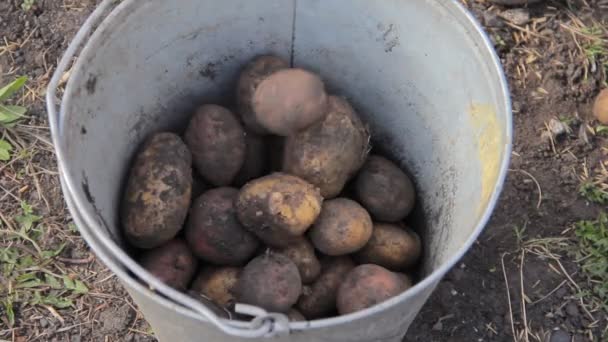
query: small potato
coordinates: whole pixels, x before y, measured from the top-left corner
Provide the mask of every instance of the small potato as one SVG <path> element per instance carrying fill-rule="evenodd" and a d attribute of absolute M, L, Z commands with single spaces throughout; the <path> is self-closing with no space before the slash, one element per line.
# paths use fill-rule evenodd
<path fill-rule="evenodd" d="M 241 269 L 233 267 L 206 267 L 199 273 L 192 284 L 191 289 L 205 296 L 213 301 L 217 304 L 225 308 L 231 309 L 235 302 L 235 298 L 234 295 L 240 274 Z"/>
<path fill-rule="evenodd" d="M 302 287 L 300 275 L 298 270 L 295 264 L 285 256 L 277 254 L 265 254 L 255 258 L 247 264 L 241 273 L 241 276 L 237 285 L 236 297 L 239 302 L 258 306 L 270 312 L 287 312 L 297 300 L 301 293 Z"/>
<path fill-rule="evenodd" d="M 178 136 L 172 133 L 159 133 L 151 136 L 143 144 L 134 159 L 128 178 L 126 187 L 121 205 L 121 221 L 126 238 L 135 247 L 147 249 L 157 247 L 170 240 L 181 230 L 188 211 L 191 198 L 192 184 L 191 154 L 187 147 Z"/>
<path fill-rule="evenodd" d="M 410 213 L 414 206 L 415 200 L 415 191 L 413 183 L 407 175 L 398 167 L 386 158 L 372 154 L 362 168 L 357 177 L 355 185 L 357 196 L 361 203 L 376 220 L 384 222 L 396 222 L 402 220 Z"/>
<path fill-rule="evenodd" d="M 255 253 L 259 243 L 255 236 L 243 227 L 237 218 L 234 204 L 238 194 L 238 189 L 223 187 L 210 190 L 206 192 L 194 201 L 185 230 L 185 237 L 192 250 L 199 258 L 216 265 L 239 266 L 245 264 Z"/>
<path fill-rule="evenodd" d="M 303 315 L 310 320 L 317 319 L 325 317 L 335 311 L 336 307 L 336 299 L 339 286 L 344 280 L 346 276 L 355 266 L 352 260 L 345 255 L 340 257 L 328 257 L 322 261 L 323 268 L 321 274 L 315 282 L 310 286 L 306 286 L 301 297 L 300 297 L 296 306 Z"/>
<path fill-rule="evenodd" d="M 328 199 L 338 196 L 347 182 L 363 164 L 369 151 L 369 143 L 370 135 L 367 129 L 348 102 L 344 99 L 334 96 L 329 96 L 329 110 L 325 119 L 294 135 L 287 137 L 284 149 L 283 172 L 295 175 L 320 188 L 321 194 L 324 198 Z"/>
<path fill-rule="evenodd" d="M 273 252 L 284 255 L 294 262 L 298 268 L 303 283 L 306 284 L 313 282 L 318 276 L 321 270 L 321 265 L 315 254 L 314 248 L 305 237 L 298 237 L 293 243 L 286 247 L 281 249 L 274 249 Z"/>
<path fill-rule="evenodd" d="M 306 318 L 298 311 L 294 309 L 290 309 L 288 313 L 287 314 L 289 321 L 294 322 L 302 321 L 306 321 Z"/>
<path fill-rule="evenodd" d="M 303 234 L 317 218 L 320 213 L 323 199 L 313 186 L 297 177 L 281 173 L 273 173 L 273 174 L 254 180 L 246 184 L 240 191 L 236 204 L 238 218 L 243 225 L 267 244 L 274 247 L 285 247 L 296 240 L 295 239 Z"/>
<path fill-rule="evenodd" d="M 313 244 L 318 250 L 327 255 L 334 256 L 349 254 L 355 252 L 364 247 L 372 235 L 373 227 L 373 223 L 367 211 L 356 202 L 345 198 L 338 198 L 325 201 L 318 219 L 308 233 Z"/>
<path fill-rule="evenodd" d="M 322 81 L 317 75 L 302 69 L 282 69 L 271 74 L 258 84 L 252 98 L 252 108 L 255 113 L 257 122 L 271 133 L 282 136 L 288 136 L 306 128 L 323 119 L 327 113 L 328 106 L 327 95 Z"/>
<path fill-rule="evenodd" d="M 262 176 L 266 173 L 268 164 L 267 148 L 263 137 L 246 131 L 246 151 L 244 164 L 239 172 L 235 177 L 233 184 L 240 187 L 242 186 L 251 180 Z"/>
<path fill-rule="evenodd" d="M 257 57 L 245 67 L 240 76 L 237 88 L 237 103 L 238 111 L 246 128 L 251 131 L 258 134 L 269 134 L 268 130 L 261 126 L 257 120 L 254 112 L 252 106 L 253 95 L 259 84 L 267 77 L 271 74 L 279 70 L 289 68 L 289 64 L 284 60 L 278 57 L 269 55 L 262 55 Z"/>
<path fill-rule="evenodd" d="M 193 277 L 197 267 L 197 260 L 184 241 L 178 238 L 176 238 L 161 246 L 146 251 L 140 256 L 139 261 L 140 265 L 153 275 L 169 286 L 181 291 L 185 290 Z"/>
<path fill-rule="evenodd" d="M 603 89 L 597 96 L 594 103 L 593 108 L 593 113 L 599 122 L 605 125 L 608 124 L 608 89 Z"/>
<path fill-rule="evenodd" d="M 338 291 L 337 300 L 337 304 L 338 312 L 342 315 L 348 314 L 371 307 L 399 294 L 405 290 L 405 285 L 402 279 L 394 273 L 380 266 L 369 264 L 366 264 L 355 267 L 345 278 Z"/>
<path fill-rule="evenodd" d="M 362 264 L 375 264 L 394 271 L 399 271 L 414 266 L 419 260 L 421 253 L 421 242 L 419 237 L 415 232 L 408 228 L 404 228 L 391 224 L 375 223 L 372 235 L 369 241 L 361 250 L 357 252 L 355 259 Z"/>
<path fill-rule="evenodd" d="M 216 105 L 202 105 L 196 112 L 192 118 L 185 132 L 185 140 L 192 153 L 194 165 L 201 176 L 211 184 L 217 186 L 225 186 L 230 184 L 243 165 L 245 160 L 246 146 L 245 133 L 240 123 L 235 115 L 227 109 Z"/>

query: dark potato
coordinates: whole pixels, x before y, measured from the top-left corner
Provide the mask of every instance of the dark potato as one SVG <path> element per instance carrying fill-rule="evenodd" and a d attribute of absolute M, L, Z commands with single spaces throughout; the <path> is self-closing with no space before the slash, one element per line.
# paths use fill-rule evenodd
<path fill-rule="evenodd" d="M 225 308 L 232 308 L 235 302 L 234 292 L 235 292 L 241 270 L 241 269 L 233 267 L 206 267 L 199 273 L 192 284 L 191 289 L 201 294 L 210 299 L 217 304 Z"/>
<path fill-rule="evenodd" d="M 289 321 L 293 322 L 302 321 L 306 321 L 306 318 L 298 311 L 294 309 L 290 309 L 288 313 L 287 314 Z"/>
<path fill-rule="evenodd" d="M 257 57 L 245 67 L 240 76 L 237 89 L 237 103 L 238 111 L 247 129 L 258 134 L 268 134 L 269 132 L 257 122 L 256 116 L 252 107 L 252 97 L 259 84 L 267 77 L 271 74 L 279 70 L 288 68 L 289 64 L 279 57 L 267 55 L 263 55 Z"/>
<path fill-rule="evenodd" d="M 257 122 L 271 133 L 282 136 L 289 136 L 323 119 L 327 112 L 328 104 L 323 82 L 317 75 L 302 69 L 282 69 L 271 74 L 258 84 L 252 98 L 252 104 L 256 117 Z"/>
<path fill-rule="evenodd" d="M 305 232 L 316 219 L 321 210 L 322 198 L 313 186 L 297 177 L 280 173 L 273 174 L 257 179 L 246 184 L 239 193 L 236 205 L 238 217 L 242 224 L 267 244 L 276 247 L 286 247 Z"/>
<path fill-rule="evenodd" d="M 353 109 L 346 100 L 335 96 L 329 96 L 329 110 L 325 119 L 302 131 L 286 138 L 284 153 L 283 168 L 284 172 L 298 176 L 316 186 L 320 188 L 321 194 L 326 199 L 336 197 L 342 190 L 347 182 L 363 164 L 369 151 L 369 145 L 370 135 L 367 129 Z"/>
<path fill-rule="evenodd" d="M 121 207 L 121 220 L 126 238 L 133 246 L 146 249 L 156 247 L 172 239 L 181 229 L 187 214 L 191 197 L 192 183 L 191 154 L 187 147 L 179 137 L 172 133 L 159 133 L 151 136 L 142 145 L 133 162 L 127 182 Z"/>
<path fill-rule="evenodd" d="M 306 284 L 313 282 L 318 276 L 321 270 L 321 265 L 315 254 L 314 248 L 305 237 L 299 237 L 291 244 L 285 248 L 272 250 L 276 253 L 284 255 L 294 262 L 298 268 L 303 283 Z"/>
<path fill-rule="evenodd" d="M 421 253 L 421 242 L 419 237 L 415 232 L 408 228 L 404 228 L 391 224 L 375 223 L 372 235 L 369 241 L 361 250 L 357 252 L 356 259 L 359 263 L 366 264 L 375 264 L 394 271 L 399 271 L 414 266 L 419 260 Z"/>
<path fill-rule="evenodd" d="M 146 251 L 140 256 L 139 261 L 140 265 L 153 275 L 169 286 L 181 291 L 186 289 L 196 270 L 197 266 L 197 260 L 183 240 L 179 239 L 174 239 L 161 246 Z"/>
<path fill-rule="evenodd" d="M 211 184 L 217 186 L 229 185 L 240 170 L 245 160 L 246 146 L 244 130 L 235 115 L 227 109 L 216 105 L 203 105 L 196 112 L 192 118 L 185 132 L 185 140 L 192 153 L 194 165 L 201 176 Z"/>
<path fill-rule="evenodd" d="M 405 290 L 405 285 L 402 279 L 394 273 L 380 266 L 369 264 L 365 264 L 356 267 L 348 274 L 338 290 L 337 301 L 338 312 L 342 315 L 351 313 L 371 307 L 399 294 Z"/>
<path fill-rule="evenodd" d="M 396 222 L 402 220 L 410 213 L 414 206 L 415 198 L 415 191 L 413 183 L 407 175 L 398 167 L 386 158 L 372 154 L 362 168 L 357 177 L 355 186 L 358 199 L 374 218 L 383 222 Z"/>
<path fill-rule="evenodd" d="M 340 257 L 329 257 L 321 261 L 323 266 L 321 274 L 313 284 L 304 288 L 303 293 L 300 297 L 296 306 L 303 315 L 310 320 L 326 317 L 336 310 L 336 299 L 339 286 L 344 280 L 346 276 L 355 266 L 352 260 L 346 256 Z"/>
<path fill-rule="evenodd" d="M 233 182 L 235 185 L 240 187 L 251 180 L 262 176 L 266 173 L 268 164 L 267 152 L 267 148 L 263 137 L 246 131 L 246 151 L 244 163 L 239 172 L 236 176 Z"/>
<path fill-rule="evenodd" d="M 295 264 L 285 256 L 270 253 L 254 258 L 243 270 L 237 286 L 237 301 L 243 303 L 258 306 L 270 312 L 287 312 L 297 300 L 301 293 L 302 286 L 299 272 Z"/>
<path fill-rule="evenodd" d="M 344 198 L 336 198 L 336 199 L 325 201 L 318 219 L 310 230 L 309 236 L 313 244 L 318 250 L 327 255 L 334 256 L 349 254 L 355 252 L 364 247 L 372 235 L 373 225 L 370 217 L 366 210 L 354 201 Z"/>
<path fill-rule="evenodd" d="M 200 258 L 208 262 L 218 265 L 240 266 L 246 263 L 253 255 L 258 247 L 259 243 L 255 236 L 243 227 L 237 219 L 234 204 L 238 194 L 238 189 L 224 187 L 209 190 L 194 201 L 185 230 L 186 239 L 194 253 Z"/>

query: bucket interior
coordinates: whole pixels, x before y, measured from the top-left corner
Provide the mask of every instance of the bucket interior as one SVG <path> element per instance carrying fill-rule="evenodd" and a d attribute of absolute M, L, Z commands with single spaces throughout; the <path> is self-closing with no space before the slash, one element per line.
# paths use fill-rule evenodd
<path fill-rule="evenodd" d="M 421 274 L 426 276 L 460 256 L 464 247 L 475 238 L 491 211 L 506 165 L 510 141 L 510 116 L 504 83 L 494 56 L 467 17 L 455 15 L 456 5 L 444 0 L 411 1 L 395 0 L 374 1 L 360 0 L 218 0 L 125 1 L 108 17 L 91 38 L 73 70 L 63 101 L 59 148 L 64 152 L 63 171 L 84 214 L 96 219 L 99 231 L 122 244 L 118 214 L 123 184 L 132 157 L 142 140 L 151 132 L 182 129 L 196 106 L 206 103 L 231 104 L 234 97 L 237 77 L 243 66 L 255 56 L 269 53 L 284 57 L 295 66 L 306 68 L 321 75 L 331 93 L 347 97 L 372 130 L 374 146 L 411 173 L 418 189 L 418 212 L 412 224 L 423 236 L 425 256 Z"/>

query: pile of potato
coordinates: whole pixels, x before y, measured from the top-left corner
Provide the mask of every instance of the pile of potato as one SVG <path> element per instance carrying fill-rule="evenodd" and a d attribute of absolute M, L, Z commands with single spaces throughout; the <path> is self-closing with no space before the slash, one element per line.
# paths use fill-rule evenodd
<path fill-rule="evenodd" d="M 370 155 L 370 132 L 346 99 L 328 94 L 320 77 L 306 70 L 289 67 L 287 62 L 275 56 L 259 56 L 244 68 L 238 83 L 236 113 L 227 108 L 211 104 L 202 105 L 192 117 L 183 137 L 167 132 L 153 134 L 143 143 L 134 159 L 123 198 L 121 217 L 126 239 L 141 252 L 138 256 L 141 265 L 168 285 L 209 301 L 229 311 L 236 302 L 259 306 L 269 311 L 286 313 L 293 320 L 310 320 L 347 314 L 373 306 L 401 293 L 413 285 L 408 273 L 417 265 L 421 254 L 420 237 L 403 223 L 414 206 L 415 192 L 413 183 L 397 165 L 380 155 Z"/>

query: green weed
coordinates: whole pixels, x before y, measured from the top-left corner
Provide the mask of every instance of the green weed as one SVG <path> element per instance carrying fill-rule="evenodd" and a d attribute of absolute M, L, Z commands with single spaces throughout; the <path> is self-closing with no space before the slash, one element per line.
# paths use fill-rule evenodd
<path fill-rule="evenodd" d="M 22 5 L 21 3 L 21 7 L 24 11 L 28 11 L 31 10 L 31 9 L 35 3 L 36 0 L 23 0 Z"/>
<path fill-rule="evenodd" d="M 27 76 L 22 76 L 4 87 L 0 88 L 0 127 L 8 128 L 13 126 L 16 122 L 22 118 L 27 111 L 26 107 L 15 105 L 9 105 L 5 103 L 6 101 L 24 86 L 27 80 Z M 7 141 L 1 138 L 0 139 L 0 161 L 7 161 L 10 159 L 13 146 Z"/>
<path fill-rule="evenodd" d="M 592 285 L 593 293 L 600 301 L 602 306 L 608 310 L 608 216 L 602 212 L 597 220 L 585 221 L 581 221 L 576 224 L 575 233 L 578 239 L 578 247 L 576 251 L 576 256 L 581 266 L 582 271 Z"/>
<path fill-rule="evenodd" d="M 603 205 L 608 203 L 608 192 L 602 189 L 596 184 L 592 182 L 587 181 L 582 183 L 579 189 L 579 193 L 586 199 L 591 202 Z"/>

